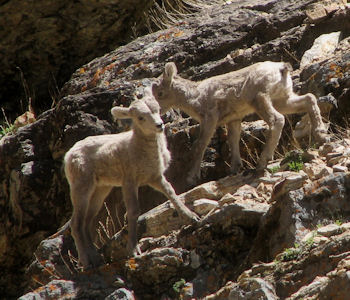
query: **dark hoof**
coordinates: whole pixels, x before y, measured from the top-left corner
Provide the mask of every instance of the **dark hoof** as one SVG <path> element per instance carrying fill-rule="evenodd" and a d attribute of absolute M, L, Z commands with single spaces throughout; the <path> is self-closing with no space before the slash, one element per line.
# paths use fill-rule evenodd
<path fill-rule="evenodd" d="M 83 266 L 83 270 L 85 271 L 95 269 L 105 264 L 105 262 L 102 256 L 97 254 L 95 255 L 92 256 L 94 257 L 90 257 L 89 262 L 89 264 L 85 266 Z"/>
<path fill-rule="evenodd" d="M 247 169 L 243 171 L 242 174 L 244 177 L 251 176 L 255 176 L 259 177 L 264 175 L 264 169 Z"/>
<path fill-rule="evenodd" d="M 242 174 L 244 177 L 245 177 L 256 174 L 256 169 L 247 169 L 243 171 Z"/>

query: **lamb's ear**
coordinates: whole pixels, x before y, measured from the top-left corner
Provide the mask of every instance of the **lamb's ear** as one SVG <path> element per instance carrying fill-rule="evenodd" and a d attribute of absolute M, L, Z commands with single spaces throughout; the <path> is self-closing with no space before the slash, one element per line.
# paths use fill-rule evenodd
<path fill-rule="evenodd" d="M 111 113 L 114 119 L 127 119 L 131 118 L 130 113 L 130 112 L 129 108 L 120 107 L 116 106 L 111 109 Z"/>
<path fill-rule="evenodd" d="M 164 81 L 171 83 L 170 82 L 172 81 L 173 77 L 177 75 L 177 68 L 175 64 L 176 63 L 170 62 L 168 63 L 166 63 L 165 68 L 163 73 L 163 77 Z"/>

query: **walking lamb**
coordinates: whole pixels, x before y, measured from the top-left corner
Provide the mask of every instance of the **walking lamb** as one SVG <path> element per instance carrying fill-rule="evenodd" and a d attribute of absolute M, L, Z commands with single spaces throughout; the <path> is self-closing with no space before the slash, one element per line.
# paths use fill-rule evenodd
<path fill-rule="evenodd" d="M 147 90 L 143 99 L 135 100 L 129 108 L 113 107 L 111 111 L 114 118 L 124 119 L 131 118 L 133 122 L 133 129 L 122 133 L 87 137 L 83 140 L 76 143 L 65 155 L 65 171 L 70 187 L 71 199 L 73 206 L 73 214 L 70 222 L 71 230 L 78 251 L 79 261 L 84 268 L 95 267 L 102 263 L 102 259 L 93 244 L 94 219 L 102 206 L 106 197 L 114 186 L 121 186 L 124 201 L 126 206 L 128 225 L 128 252 L 133 255 L 139 252 L 137 244 L 137 220 L 139 215 L 138 188 L 142 185 L 148 185 L 161 192 L 169 198 L 181 217 L 191 221 L 198 221 L 197 215 L 186 207 L 177 196 L 171 184 L 166 180 L 164 173 L 169 164 L 171 158 L 167 146 L 165 135 L 163 131 L 164 125 L 159 113 L 160 108 L 151 91 Z"/>
<path fill-rule="evenodd" d="M 188 183 L 194 183 L 200 176 L 200 165 L 206 148 L 217 127 L 226 124 L 228 131 L 228 141 L 231 152 L 231 172 L 235 174 L 239 171 L 242 165 L 239 148 L 241 125 L 242 119 L 247 115 L 255 112 L 269 125 L 269 132 L 266 143 L 257 166 L 257 170 L 264 169 L 267 165 L 268 161 L 272 159 L 274 151 L 279 141 L 285 120 L 283 114 L 288 114 L 308 112 L 311 122 L 311 131 L 316 142 L 324 143 L 327 139 L 326 131 L 315 96 L 310 93 L 299 96 L 294 93 L 292 81 L 290 74 L 291 67 L 289 63 L 264 61 L 257 63 L 239 70 L 216 76 L 197 82 L 184 79 L 177 75 L 177 69 L 174 63 L 167 63 L 163 72 L 155 81 L 152 89 L 154 95 L 161 107 L 162 113 L 171 108 L 179 108 L 192 117 L 200 123 L 200 132 L 199 137 L 193 144 L 193 157 L 194 165 L 188 176 Z"/>

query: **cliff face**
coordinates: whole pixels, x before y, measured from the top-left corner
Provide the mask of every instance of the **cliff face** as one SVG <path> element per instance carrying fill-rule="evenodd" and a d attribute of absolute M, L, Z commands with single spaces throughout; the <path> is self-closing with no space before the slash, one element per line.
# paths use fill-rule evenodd
<path fill-rule="evenodd" d="M 316 1 L 242 1 L 203 9 L 200 14 L 185 19 L 171 28 L 146 35 L 114 50 L 108 40 L 116 37 L 109 30 L 124 31 L 95 19 L 101 16 L 92 9 L 94 5 L 81 7 L 77 4 L 51 4 L 52 14 L 60 17 L 69 12 L 76 18 L 88 9 L 94 17 L 83 19 L 90 24 L 102 24 L 91 29 L 91 39 L 84 40 L 88 35 L 80 33 L 85 23 L 78 19 L 73 27 L 77 30 L 64 43 L 79 43 L 74 57 L 81 57 L 70 64 L 71 54 L 64 52 L 58 42 L 57 49 L 61 54 L 54 58 L 70 65 L 59 78 L 63 82 L 73 68 L 79 67 L 61 89 L 57 105 L 41 114 L 34 123 L 20 128 L 13 134 L 0 139 L 0 166 L 3 171 L 0 175 L 0 217 L 4 225 L 0 229 L 0 292 L 8 298 L 15 297 L 35 288 L 34 293 L 23 297 L 76 297 L 116 299 L 123 296 L 131 298 L 133 293 L 140 297 L 159 298 L 163 295 L 174 298 L 202 297 L 212 294 L 208 299 L 228 299 L 251 294 L 251 300 L 265 294 L 264 299 L 287 298 L 300 299 L 315 283 L 321 293 L 332 292 L 334 284 L 348 283 L 342 274 L 347 273 L 348 203 L 348 148 L 350 143 L 338 126 L 347 116 L 349 104 L 349 53 L 350 9 L 339 1 L 329 4 Z M 105 245 L 101 250 L 109 264 L 93 272 L 78 273 L 72 256 L 76 255 L 69 231 L 45 240 L 70 218 L 71 210 L 68 187 L 62 171 L 62 156 L 75 142 L 87 136 L 121 131 L 126 128 L 113 122 L 109 112 L 113 105 L 128 105 L 136 92 L 142 94 L 143 88 L 162 72 L 165 62 L 174 61 L 183 77 L 197 80 L 237 69 L 262 60 L 287 61 L 293 65 L 296 90 L 303 92 L 312 92 L 327 102 L 322 112 L 332 120 L 333 141 L 320 149 L 303 154 L 303 172 L 294 173 L 281 166 L 282 172 L 261 177 L 246 175 L 229 176 L 225 162 L 228 158 L 225 130 L 219 129 L 206 153 L 202 169 L 202 184 L 191 190 L 184 180 L 191 163 L 188 153 L 199 129 L 192 121 L 176 113 L 164 116 L 169 125 L 167 136 L 174 161 L 166 175 L 191 208 L 197 209 L 204 219 L 198 226 L 183 227 L 167 202 L 150 211 L 166 199 L 149 188 L 143 188 L 140 193 L 143 216 L 139 219 L 144 254 L 138 258 L 127 259 L 124 252 L 125 238 L 123 227 L 124 209 L 119 189 L 115 189 L 107 199 L 108 210 L 101 211 L 100 220 L 105 225 L 100 243 Z M 258 122 L 243 125 L 241 152 L 248 164 L 254 165 L 255 151 L 259 152 L 262 144 L 255 141 L 264 139 L 265 127 Z M 320 35 L 339 31 L 341 35 L 330 53 L 321 52 L 320 56 L 299 67 L 302 56 Z M 282 139 L 279 151 L 291 148 L 287 133 Z M 324 250 L 335 258 L 325 267 Z M 41 62 L 31 72 L 46 76 L 40 69 Z M 298 126 L 307 130 L 307 120 L 303 120 Z M 322 268 L 311 257 L 316 252 Z M 294 288 L 287 288 L 287 280 L 293 280 Z M 338 223 L 333 231 L 324 225 Z M 338 100 L 338 110 L 328 104 Z M 102 38 L 110 46 L 106 48 L 99 43 Z M 29 64 L 35 62 L 35 55 L 27 58 Z M 117 16 L 115 22 L 129 25 Z M 97 42 L 99 52 L 90 52 Z M 309 232 L 312 236 L 312 242 L 305 238 Z M 319 286 L 315 276 L 323 277 Z M 52 30 L 57 31 L 60 26 L 52 26 Z M 22 275 L 30 263 L 27 275 Z M 16 22 L 12 15 L 8 22 Z M 2 5 L 13 5 L 12 0 Z M 251 267 L 258 262 L 266 263 Z M 102 9 L 97 1 L 95 6 Z"/>
<path fill-rule="evenodd" d="M 35 101 L 35 108 L 40 112 L 51 107 L 52 102 L 59 99 L 59 89 L 70 76 L 74 70 L 98 56 L 102 55 L 131 40 L 132 36 L 147 31 L 144 20 L 144 13 L 153 5 L 153 1 L 74 1 L 24 1 L 12 0 L 0 2 L 0 60 L 2 64 L 2 71 L 0 77 L 0 101 L 5 110 L 7 115 L 13 117 L 15 113 L 26 108 L 26 100 L 30 95 Z"/>

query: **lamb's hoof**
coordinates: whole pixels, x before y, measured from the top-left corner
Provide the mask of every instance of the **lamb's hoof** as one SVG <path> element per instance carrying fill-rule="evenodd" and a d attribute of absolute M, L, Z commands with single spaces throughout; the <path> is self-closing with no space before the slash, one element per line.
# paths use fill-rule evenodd
<path fill-rule="evenodd" d="M 193 224 L 197 223 L 201 220 L 199 216 L 195 213 L 191 211 L 189 211 L 182 215 L 182 216 L 185 220 L 187 222 Z"/>
<path fill-rule="evenodd" d="M 105 263 L 102 257 L 100 256 L 95 256 L 92 260 L 90 257 L 89 263 L 85 264 L 83 264 L 83 270 L 86 271 L 96 269 L 101 266 L 105 264 Z"/>
<path fill-rule="evenodd" d="M 196 213 L 192 213 L 191 220 L 192 223 L 198 223 L 201 219 Z"/>
<path fill-rule="evenodd" d="M 257 171 L 256 169 L 247 169 L 243 171 L 242 174 L 244 177 L 250 176 L 251 175 L 255 175 Z"/>
<path fill-rule="evenodd" d="M 265 168 L 261 168 L 263 169 L 256 169 L 255 171 L 255 175 L 259 177 L 264 176 L 265 170 Z"/>
<path fill-rule="evenodd" d="M 244 170 L 242 174 L 244 177 L 251 176 L 257 176 L 259 177 L 264 175 L 264 171 L 266 171 L 262 168 L 259 168 L 255 169 L 248 169 Z"/>
<path fill-rule="evenodd" d="M 321 145 L 325 143 L 327 143 L 331 141 L 331 139 L 329 135 L 328 135 L 326 131 L 322 130 L 320 131 L 316 131 L 314 134 L 314 139 L 316 143 L 316 144 Z"/>
<path fill-rule="evenodd" d="M 243 172 L 243 167 L 241 163 L 240 163 L 238 164 L 237 164 L 233 167 L 231 167 L 231 171 L 230 169 L 232 175 L 237 175 Z"/>

